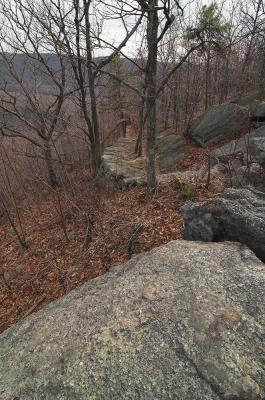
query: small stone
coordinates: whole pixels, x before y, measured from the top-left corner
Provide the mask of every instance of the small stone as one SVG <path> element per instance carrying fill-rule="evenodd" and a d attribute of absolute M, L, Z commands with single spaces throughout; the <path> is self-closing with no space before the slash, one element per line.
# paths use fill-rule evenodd
<path fill-rule="evenodd" d="M 75 231 L 69 231 L 68 233 L 67 231 L 67 236 L 70 241 L 72 241 L 76 239 L 76 235 Z"/>
<path fill-rule="evenodd" d="M 43 257 L 45 254 L 44 250 L 40 249 L 38 249 L 35 251 L 35 255 L 41 257 Z"/>

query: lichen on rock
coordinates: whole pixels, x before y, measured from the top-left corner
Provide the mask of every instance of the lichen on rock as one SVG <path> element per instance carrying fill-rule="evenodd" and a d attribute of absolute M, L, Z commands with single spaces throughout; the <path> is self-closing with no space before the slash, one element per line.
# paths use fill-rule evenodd
<path fill-rule="evenodd" d="M 104 400 L 115 399 L 138 400 L 178 400 L 263 399 L 265 395 L 265 354 L 264 350 L 265 328 L 265 265 L 248 249 L 240 244 L 231 242 L 211 243 L 173 241 L 164 246 L 134 257 L 129 261 L 112 269 L 105 275 L 92 280 L 46 308 L 13 326 L 0 336 L 0 400 L 58 400 Z"/>

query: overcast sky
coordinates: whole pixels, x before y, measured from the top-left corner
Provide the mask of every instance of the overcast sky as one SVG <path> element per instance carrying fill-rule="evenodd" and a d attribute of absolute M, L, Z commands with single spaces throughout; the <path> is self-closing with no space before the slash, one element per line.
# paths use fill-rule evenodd
<path fill-rule="evenodd" d="M 104 27 L 102 37 L 106 40 L 113 43 L 114 45 L 118 46 L 125 36 L 125 31 L 123 25 L 119 19 L 115 19 L 109 20 L 109 19 L 105 21 L 104 20 L 103 29 Z M 179 2 L 184 9 L 184 14 L 182 18 L 181 17 L 182 22 L 181 23 L 187 24 L 189 20 L 196 20 L 197 11 L 200 6 L 205 4 L 209 4 L 214 0 L 196 0 L 196 3 L 192 0 L 183 0 Z M 143 32 L 145 33 L 143 23 L 137 33 L 137 34 L 133 36 L 127 44 L 126 48 L 123 49 L 124 52 L 129 55 L 135 55 L 141 44 Z M 109 50 L 97 49 L 95 53 L 95 56 L 105 55 L 109 53 Z M 181 22 L 176 20 L 174 24 L 178 24 Z M 132 22 L 136 19 L 134 17 L 129 21 Z M 217 0 L 219 3 L 223 0 Z M 228 3 L 232 0 L 226 0 Z"/>
<path fill-rule="evenodd" d="M 126 36 L 126 33 L 122 23 L 119 19 L 113 19 L 111 20 L 109 19 L 104 21 L 103 26 L 102 38 L 117 47 Z M 141 45 L 141 41 L 142 37 L 139 31 L 143 31 L 144 27 L 138 27 L 138 30 L 127 43 L 126 47 L 123 48 L 123 51 L 128 55 L 135 55 L 137 51 Z M 94 52 L 96 56 L 104 55 L 108 54 L 111 50 L 103 49 L 98 49 Z M 133 21 L 135 21 L 135 17 L 130 21 L 133 27 Z"/>

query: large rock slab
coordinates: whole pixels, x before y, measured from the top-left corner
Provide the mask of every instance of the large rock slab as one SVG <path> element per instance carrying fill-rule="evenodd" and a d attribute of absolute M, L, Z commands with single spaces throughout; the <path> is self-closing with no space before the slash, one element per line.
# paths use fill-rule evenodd
<path fill-rule="evenodd" d="M 130 182 L 136 177 L 144 178 L 146 169 L 145 165 L 146 165 L 145 157 L 137 157 L 135 153 L 135 149 L 136 141 L 135 139 L 120 137 L 115 144 L 106 148 L 103 155 L 102 160 L 100 171 L 100 175 L 106 178 L 107 184 L 115 189 L 122 190 L 132 185 L 127 185 L 126 181 Z"/>
<path fill-rule="evenodd" d="M 236 243 L 206 243 L 175 241 L 149 252 L 141 254 L 120 266 L 111 269 L 109 273 L 93 280 L 42 310 L 10 328 L 0 336 L 0 400 L 108 400 L 112 399 L 141 400 L 208 400 L 233 399 L 238 400 L 263 399 L 265 394 L 265 350 L 264 345 L 265 325 L 265 266 L 248 248 Z"/>
<path fill-rule="evenodd" d="M 265 102 L 261 100 L 260 99 L 260 92 L 256 90 L 242 97 L 231 99 L 231 102 L 239 105 L 248 108 L 248 109 L 250 113 L 250 119 L 252 123 L 252 125 L 256 127 L 257 128 L 265 124 Z"/>
<path fill-rule="evenodd" d="M 160 170 L 164 170 L 167 168 L 176 164 L 176 162 L 182 160 L 186 158 L 186 147 L 181 137 L 173 134 L 165 137 L 159 138 L 158 139 L 156 148 L 159 158 Z"/>
<path fill-rule="evenodd" d="M 258 257 L 265 261 L 265 194 L 246 189 L 230 189 L 217 197 L 201 203 L 195 203 L 187 202 L 181 209 L 184 219 L 185 226 L 184 231 L 184 238 L 188 240 L 194 240 L 210 242 L 224 241 L 225 240 L 237 241 L 246 245 L 255 252 Z"/>
<path fill-rule="evenodd" d="M 249 122 L 248 113 L 248 109 L 233 103 L 226 103 L 214 107 L 210 109 L 193 122 L 188 132 L 189 137 L 198 144 L 204 146 L 217 142 L 223 139 L 233 138 L 237 134 L 242 133 L 247 131 Z"/>
<path fill-rule="evenodd" d="M 157 177 L 158 184 L 164 185 L 165 184 L 171 184 L 172 182 L 180 179 L 186 181 L 187 183 L 191 181 L 198 180 L 207 179 L 208 170 L 208 166 L 203 165 L 201 168 L 166 173 L 158 174 Z M 214 187 L 216 186 L 217 191 L 220 192 L 220 189 L 226 187 L 227 181 L 227 171 L 226 167 L 221 164 L 215 164 L 211 169 L 211 181 L 210 185 L 211 187 L 211 191 L 215 192 Z M 123 185 L 125 188 L 129 188 L 137 186 L 141 186 L 145 185 L 147 181 L 146 176 L 140 176 L 138 177 L 128 178 L 123 180 Z"/>
<path fill-rule="evenodd" d="M 250 139 L 250 143 L 249 150 L 250 156 L 253 161 L 265 166 L 265 127 L 260 127 L 262 128 L 257 129 L 253 135 Z"/>
<path fill-rule="evenodd" d="M 133 139 L 121 137 L 117 141 L 114 145 L 107 147 L 103 155 L 102 159 L 101 172 L 104 174 L 110 174 L 118 178 L 126 178 L 134 176 L 144 175 L 145 171 L 145 161 L 143 157 L 136 157 L 135 150 L 136 141 Z"/>
<path fill-rule="evenodd" d="M 237 104 L 248 108 L 251 109 L 255 101 L 257 101 L 258 98 L 259 100 L 260 94 L 259 90 L 253 90 L 249 92 L 239 96 L 237 96 L 231 99 L 230 101 Z"/>
<path fill-rule="evenodd" d="M 120 137 L 115 144 L 106 148 L 103 155 L 100 171 L 100 175 L 105 177 L 108 185 L 120 190 L 127 189 L 133 186 L 146 184 L 146 157 L 144 156 L 138 157 L 135 152 L 136 139 Z M 156 165 L 157 175 L 160 176 L 159 172 L 164 173 L 167 168 L 177 163 L 177 161 L 182 160 L 186 157 L 186 147 L 183 141 L 179 136 L 173 134 L 163 137 L 159 137 L 157 142 L 156 151 L 159 159 L 156 160 Z"/>

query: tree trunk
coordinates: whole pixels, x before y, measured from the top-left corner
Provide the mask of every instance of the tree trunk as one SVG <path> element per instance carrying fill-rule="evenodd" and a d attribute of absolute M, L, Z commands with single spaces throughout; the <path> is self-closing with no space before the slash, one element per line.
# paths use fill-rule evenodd
<path fill-rule="evenodd" d="M 206 112 L 208 108 L 209 90 L 209 83 L 210 65 L 210 52 L 208 49 L 207 54 L 205 76 L 205 110 Z"/>
<path fill-rule="evenodd" d="M 97 100 L 95 92 L 95 77 L 92 66 L 93 64 L 92 48 L 91 39 L 91 32 L 90 17 L 89 10 L 91 3 L 90 1 L 84 0 L 85 8 L 86 37 L 86 50 L 87 60 L 86 64 L 88 77 L 88 83 L 90 99 L 91 105 L 90 104 L 92 124 L 93 134 L 92 132 L 93 137 L 91 147 L 94 154 L 92 155 L 93 163 L 93 175 L 96 176 L 100 167 L 101 163 L 101 155 L 100 132 L 98 115 L 97 104 Z"/>
<path fill-rule="evenodd" d="M 168 99 L 166 108 L 164 118 L 164 130 L 167 130 L 169 127 L 169 115 L 171 106 L 172 96 L 172 91 L 170 90 L 168 94 Z"/>
<path fill-rule="evenodd" d="M 123 121 L 120 126 L 120 137 L 126 137 L 127 124 L 125 119 L 125 115 L 124 115 L 122 98 L 121 89 L 121 83 L 119 82 L 115 85 L 117 85 L 117 99 L 118 105 L 117 109 L 119 110 L 120 120 L 122 120 Z"/>
<path fill-rule="evenodd" d="M 141 101 L 139 113 L 139 133 L 137 139 L 135 148 L 135 152 L 139 158 L 142 154 L 142 144 L 144 128 L 145 121 L 144 114 L 145 99 L 141 97 Z"/>
<path fill-rule="evenodd" d="M 150 193 L 154 193 L 156 190 L 157 184 L 155 166 L 155 155 L 156 133 L 156 90 L 157 68 L 157 54 L 158 46 L 157 42 L 158 36 L 158 21 L 157 0 L 149 0 L 149 6 L 147 28 L 147 35 L 148 55 L 146 76 L 147 94 L 146 106 L 147 112 L 147 188 Z"/>
<path fill-rule="evenodd" d="M 51 149 L 49 141 L 47 140 L 44 145 L 44 155 L 46 163 L 49 181 L 50 184 L 53 189 L 56 189 L 59 185 L 54 168 L 53 164 L 52 157 Z"/>
<path fill-rule="evenodd" d="M 221 92 L 220 103 L 222 103 L 227 100 L 230 86 L 230 62 L 232 50 L 231 48 L 232 44 L 230 43 L 228 52 L 226 57 L 225 66 L 224 76 L 222 77 L 223 83 L 222 91 Z"/>
<path fill-rule="evenodd" d="M 89 89 L 91 101 L 91 111 L 93 127 L 94 138 L 95 150 L 95 168 L 96 166 L 95 174 L 97 174 L 101 164 L 101 156 L 100 137 L 99 122 L 98 118 L 97 103 L 95 92 L 94 84 L 94 80 L 92 81 L 91 82 L 89 78 Z"/>
<path fill-rule="evenodd" d="M 251 56 L 255 42 L 256 35 L 255 34 L 258 24 L 259 15 L 263 2 L 263 0 L 258 0 L 256 4 L 257 7 L 256 10 L 254 18 L 252 18 L 252 30 L 250 39 L 248 47 L 245 55 L 245 59 L 242 65 L 239 82 L 240 86 L 239 91 L 240 95 L 245 92 L 248 88 L 250 83 L 249 70 L 249 68 Z"/>
<path fill-rule="evenodd" d="M 100 167 L 101 163 L 101 158 L 100 154 L 98 150 L 98 145 L 93 141 L 95 140 L 90 140 L 90 144 L 91 160 L 91 175 L 92 177 L 96 177 Z"/>
<path fill-rule="evenodd" d="M 258 93 L 259 100 L 264 100 L 265 92 L 265 45 L 262 49 L 262 56 L 260 72 L 259 77 L 259 95 Z"/>
<path fill-rule="evenodd" d="M 120 120 L 122 120 L 122 122 L 120 128 L 120 137 L 124 137 L 125 139 L 126 135 L 127 127 L 127 122 L 126 122 L 124 113 L 122 109 L 120 109 Z"/>

